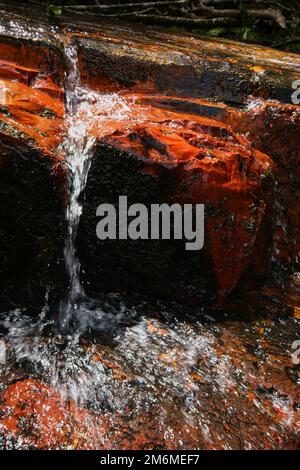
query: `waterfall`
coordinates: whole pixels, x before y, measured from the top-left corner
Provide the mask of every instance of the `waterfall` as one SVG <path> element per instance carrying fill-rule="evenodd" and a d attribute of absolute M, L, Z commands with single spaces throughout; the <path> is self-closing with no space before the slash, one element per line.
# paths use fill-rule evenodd
<path fill-rule="evenodd" d="M 66 298 L 61 303 L 59 311 L 59 325 L 62 332 L 69 333 L 72 320 L 76 320 L 77 326 L 79 322 L 82 329 L 86 330 L 91 324 L 98 329 L 101 321 L 104 328 L 104 316 L 107 317 L 101 309 L 95 309 L 95 303 L 92 299 L 88 299 L 80 282 L 80 262 L 76 254 L 76 238 L 82 210 L 82 206 L 79 199 L 80 195 L 85 188 L 94 148 L 95 138 L 91 134 L 91 128 L 94 127 L 99 138 L 107 132 L 107 122 L 127 120 L 130 115 L 130 108 L 126 101 L 116 93 L 98 93 L 91 90 L 81 84 L 77 51 L 76 46 L 69 42 L 64 48 L 65 62 L 65 72 L 66 134 L 61 149 L 64 154 L 68 172 L 68 181 L 69 201 L 66 209 L 67 231 L 64 250 L 64 255 L 66 270 L 69 280 L 69 286 Z M 109 319 L 109 323 L 114 323 L 117 319 L 117 315 Z M 93 309 L 89 308 L 93 302 Z"/>
<path fill-rule="evenodd" d="M 67 298 L 61 303 L 59 315 L 60 326 L 62 331 L 68 330 L 72 312 L 78 307 L 78 303 L 85 295 L 79 279 L 80 263 L 76 255 L 75 243 L 82 207 L 79 201 L 79 197 L 85 186 L 91 158 L 94 139 L 87 136 L 88 126 L 88 121 L 82 121 L 78 116 L 82 107 L 88 100 L 88 96 L 84 93 L 80 87 L 80 75 L 79 71 L 77 51 L 75 46 L 69 43 L 65 48 L 65 60 L 66 64 L 65 77 L 66 109 L 66 118 L 67 132 L 62 147 L 65 157 L 68 170 L 69 190 L 69 200 L 66 212 L 66 218 L 68 227 L 64 251 L 65 265 L 70 284 Z"/>

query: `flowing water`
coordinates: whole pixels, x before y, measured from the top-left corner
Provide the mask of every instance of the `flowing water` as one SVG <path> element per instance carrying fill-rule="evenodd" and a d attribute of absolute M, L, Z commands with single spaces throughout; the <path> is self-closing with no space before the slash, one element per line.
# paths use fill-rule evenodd
<path fill-rule="evenodd" d="M 64 252 L 66 270 L 69 278 L 69 287 L 65 298 L 61 303 L 59 313 L 59 329 L 56 328 L 56 321 L 48 317 L 47 296 L 45 300 L 46 305 L 38 319 L 34 320 L 20 310 L 15 310 L 5 317 L 3 325 L 7 331 L 6 341 L 9 346 L 9 365 L 13 368 L 16 364 L 29 370 L 31 375 L 45 380 L 61 393 L 64 399 L 72 398 L 77 403 L 92 403 L 97 407 L 113 407 L 114 412 L 124 410 L 133 399 L 136 410 L 141 410 L 145 406 L 152 406 L 157 400 L 155 390 L 159 381 L 163 379 L 163 387 L 172 391 L 171 396 L 185 397 L 185 388 L 190 368 L 197 363 L 199 352 L 196 344 L 190 344 L 187 336 L 193 330 L 179 325 L 173 329 L 164 324 L 167 338 L 159 335 L 154 339 L 151 334 L 160 330 L 159 323 L 149 323 L 144 314 L 157 309 L 162 310 L 162 306 L 151 306 L 143 301 L 127 305 L 121 297 L 114 295 L 107 296 L 100 301 L 88 298 L 85 293 L 80 281 L 80 263 L 76 253 L 76 236 L 82 210 L 80 196 L 84 190 L 94 150 L 95 139 L 91 136 L 90 129 L 96 125 L 98 137 L 105 133 L 108 122 L 133 120 L 129 103 L 116 93 L 96 93 L 81 85 L 76 47 L 69 43 L 65 46 L 65 70 L 66 134 L 60 149 L 64 154 L 68 170 L 69 192 L 69 201 L 66 211 L 66 218 L 68 226 Z M 115 380 L 101 361 L 94 362 L 93 358 L 99 351 L 99 345 L 93 343 L 86 349 L 79 338 L 91 330 L 107 335 L 115 340 L 113 348 L 118 362 L 126 363 L 133 381 L 138 387 L 146 390 L 136 396 L 136 388 L 126 383 L 115 393 Z M 170 373 L 172 369 L 166 353 L 170 349 L 179 366 L 175 375 Z M 203 351 L 213 340 L 201 335 L 197 341 Z M 156 364 L 152 374 L 147 372 L 147 363 Z M 137 121 L 144 119 L 143 115 L 134 116 Z M 166 355 L 165 362 L 158 358 L 162 355 Z M 110 345 L 105 352 L 110 354 Z M 224 379 L 220 378 L 220 386 Z M 168 309 L 165 316 L 169 316 Z"/>
<path fill-rule="evenodd" d="M 92 330 L 113 337 L 118 327 L 127 317 L 134 318 L 135 314 L 134 309 L 126 309 L 121 299 L 114 300 L 114 295 L 102 302 L 87 298 L 80 281 L 80 263 L 76 253 L 76 237 L 82 209 L 79 198 L 85 187 L 92 156 L 95 139 L 90 135 L 89 131 L 93 125 L 97 125 L 98 136 L 104 132 L 106 120 L 117 121 L 129 118 L 130 109 L 126 101 L 114 93 L 96 93 L 81 85 L 76 46 L 68 42 L 64 47 L 65 67 L 65 113 L 66 132 L 60 151 L 64 154 L 68 172 L 69 200 L 66 210 L 67 230 L 64 251 L 65 266 L 69 281 L 68 291 L 59 308 L 58 323 L 49 317 L 48 292 L 45 298 L 45 306 L 37 320 L 26 316 L 26 312 L 19 309 L 4 314 L 4 319 L 1 323 L 3 328 L 7 330 L 7 339 L 11 348 L 11 363 L 26 364 L 29 369 L 48 377 L 48 381 L 66 397 L 70 396 L 80 402 L 88 394 L 91 398 L 91 390 L 103 380 L 98 369 L 89 364 L 90 354 L 85 354 L 79 343 L 79 338 Z"/>
<path fill-rule="evenodd" d="M 77 309 L 78 304 L 84 297 L 84 293 L 79 279 L 80 269 L 80 263 L 76 256 L 75 241 L 82 208 L 78 200 L 79 196 L 84 188 L 92 154 L 93 140 L 87 136 L 87 132 L 89 124 L 88 120 L 84 122 L 76 120 L 77 113 L 88 103 L 88 93 L 84 94 L 80 88 L 80 80 L 76 47 L 70 44 L 65 47 L 66 69 L 65 89 L 66 95 L 66 109 L 67 135 L 63 144 L 63 149 L 65 153 L 69 174 L 69 202 L 66 213 L 66 217 L 68 224 L 68 230 L 64 252 L 66 270 L 69 277 L 70 285 L 67 299 L 61 304 L 60 311 L 60 325 L 62 330 L 68 330 L 72 312 Z"/>
<path fill-rule="evenodd" d="M 82 209 L 79 198 L 85 187 L 92 157 L 95 138 L 88 134 L 93 125 L 97 124 L 99 135 L 101 135 L 101 125 L 108 119 L 116 121 L 128 118 L 129 108 L 125 101 L 116 94 L 102 94 L 93 92 L 87 88 L 81 86 L 76 46 L 70 43 L 65 46 L 65 61 L 66 65 L 65 80 L 66 110 L 66 117 L 67 133 L 61 148 L 65 155 L 69 178 L 69 201 L 66 212 L 66 217 L 68 225 L 68 230 L 64 252 L 66 270 L 69 278 L 69 289 L 65 300 L 61 303 L 59 315 L 60 330 L 69 334 L 71 330 L 71 322 L 75 323 L 77 332 L 81 333 L 80 324 L 85 331 L 89 327 L 98 325 L 98 329 L 105 329 L 118 321 L 118 316 L 108 316 L 109 326 L 105 320 L 107 317 L 92 299 L 88 299 L 80 282 L 80 263 L 76 255 L 76 237 Z"/>
<path fill-rule="evenodd" d="M 290 318 L 264 321 L 233 321 L 217 322 L 212 313 L 199 308 L 191 309 L 171 303 L 153 302 L 137 297 L 129 302 L 118 295 L 103 296 L 96 300 L 88 298 L 80 282 L 80 263 L 76 253 L 76 236 L 82 210 L 81 200 L 94 152 L 95 139 L 89 129 L 96 126 L 98 135 L 105 134 L 108 121 L 126 121 L 132 119 L 131 104 L 117 93 L 96 93 L 81 84 L 76 47 L 71 43 L 66 43 L 65 50 L 66 135 L 61 150 L 65 155 L 69 178 L 69 201 L 66 211 L 68 230 L 65 242 L 64 256 L 69 282 L 68 290 L 60 306 L 58 324 L 49 311 L 47 294 L 44 308 L 38 318 L 33 318 L 21 309 L 5 312 L 1 319 L 2 337 L 7 349 L 7 362 L 0 370 L 3 389 L 12 382 L 28 378 L 40 381 L 60 394 L 63 403 L 74 401 L 78 408 L 83 407 L 92 415 L 109 420 L 110 428 L 125 436 L 125 444 L 135 435 L 149 434 L 148 443 L 161 449 L 164 445 L 180 449 L 205 447 L 228 448 L 259 448 L 261 437 L 256 428 L 268 429 L 270 441 L 277 443 L 278 439 L 297 429 L 297 410 L 293 406 L 285 376 L 286 372 L 280 361 L 286 360 L 287 368 L 293 334 L 299 327 L 299 320 Z M 92 426 L 93 449 L 103 444 L 103 427 Z M 26 448 L 28 442 L 25 434 L 15 447 Z M 100 334 L 96 339 L 87 335 L 92 330 Z M 116 447 L 122 448 L 122 442 L 117 441 Z M 268 392 L 271 379 L 273 390 Z M 255 394 L 256 388 L 264 392 Z M 136 120 L 145 119 L 142 114 Z M 16 34 L 16 24 L 12 33 Z"/>

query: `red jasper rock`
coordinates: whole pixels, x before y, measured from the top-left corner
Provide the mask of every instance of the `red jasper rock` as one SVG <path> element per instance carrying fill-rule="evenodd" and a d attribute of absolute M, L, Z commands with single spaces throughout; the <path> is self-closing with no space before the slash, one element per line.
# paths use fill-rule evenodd
<path fill-rule="evenodd" d="M 12 446 L 19 447 L 39 448 L 41 449 L 46 448 L 59 449 L 65 447 L 70 439 L 71 431 L 68 409 L 59 394 L 45 384 L 35 380 L 30 379 L 15 383 L 7 388 L 1 399 L 2 404 L 1 411 L 1 421 L 0 428 L 2 433 L 4 431 L 9 438 L 6 445 L 9 447 L 9 442 L 15 442 Z"/>
<path fill-rule="evenodd" d="M 176 328 L 154 319 L 144 319 L 135 327 L 127 329 L 120 343 L 115 347 L 86 343 L 85 348 L 94 351 L 93 357 L 89 356 L 89 367 L 101 363 L 90 376 L 85 369 L 70 377 L 73 382 L 81 374 L 85 378 L 83 386 L 93 390 L 91 398 L 76 405 L 72 398 L 64 399 L 53 385 L 49 385 L 41 378 L 31 379 L 21 374 L 16 382 L 7 379 L 0 395 L 0 449 L 115 449 L 119 450 L 140 449 L 244 449 L 299 449 L 300 409 L 299 370 L 289 353 L 295 330 L 295 321 L 289 317 L 281 320 L 259 319 L 248 321 L 230 321 L 208 324 L 177 322 Z M 255 296 L 249 303 L 257 309 L 272 304 L 269 296 L 259 307 L 259 296 Z M 80 355 L 72 354 L 73 366 L 84 360 L 86 352 L 81 350 Z M 62 382 L 66 379 L 63 361 L 57 361 L 56 366 L 62 373 Z M 49 358 L 53 353 L 53 344 L 49 339 Z M 240 315 L 245 310 L 240 303 Z M 94 380 L 101 382 L 97 389 Z M 44 373 L 50 381 L 52 376 Z M 34 341 L 44 341 L 40 337 Z M 64 355 L 60 349 L 60 359 Z M 62 385 L 58 379 L 56 386 Z"/>
<path fill-rule="evenodd" d="M 229 41 L 205 38 L 199 38 L 149 29 L 145 25 L 142 30 L 135 26 L 131 28 L 106 24 L 105 27 L 96 28 L 91 35 L 78 35 L 77 40 L 80 70 L 83 83 L 100 90 L 127 89 L 162 93 L 184 97 L 219 99 L 228 103 L 245 103 L 250 95 L 265 99 L 275 99 L 284 103 L 290 103 L 291 83 L 298 78 L 298 71 L 300 66 L 298 54 L 288 54 L 258 46 L 242 44 Z"/>
<path fill-rule="evenodd" d="M 121 122 L 116 130 L 99 138 L 95 156 L 92 162 L 84 198 L 84 208 L 79 233 L 79 253 L 83 268 L 82 277 L 88 291 L 94 295 L 103 285 L 127 287 L 132 290 L 153 292 L 172 299 L 200 302 L 212 296 L 222 298 L 232 291 L 242 279 L 251 278 L 254 283 L 266 273 L 268 262 L 268 245 L 270 241 L 270 221 L 272 201 L 272 163 L 269 157 L 254 149 L 247 139 L 236 133 L 227 125 L 209 118 L 170 111 L 159 110 L 151 108 L 144 110 L 145 123 L 130 124 L 130 119 Z M 190 252 L 185 251 L 182 241 L 166 240 L 115 240 L 98 241 L 96 237 L 96 208 L 102 202 L 116 203 L 119 195 L 127 195 L 129 203 L 143 203 L 149 207 L 151 203 L 183 203 L 205 204 L 205 241 L 203 250 Z M 133 109 L 133 120 L 138 111 Z"/>
<path fill-rule="evenodd" d="M 57 285 L 64 282 L 64 267 L 62 254 L 65 232 L 64 213 L 65 209 L 67 181 L 63 158 L 58 149 L 63 137 L 63 119 L 64 110 L 62 84 L 63 75 L 60 51 L 49 45 L 33 45 L 25 40 L 1 37 L 0 42 L 0 76 L 1 94 L 0 117 L 0 217 L 1 221 L 0 238 L 0 255 L 2 260 L 0 270 L 1 294 L 0 293 L 1 307 L 28 306 L 30 311 L 39 311 L 45 300 L 45 295 L 48 290 L 50 302 L 59 300 Z"/>
<path fill-rule="evenodd" d="M 298 106 L 288 105 L 281 105 L 275 102 L 262 102 L 258 101 L 252 105 L 248 111 L 235 118 L 232 124 L 242 132 L 247 132 L 247 136 L 254 146 L 263 152 L 267 152 L 274 162 L 274 171 L 276 183 L 276 188 L 274 192 L 274 216 L 272 250 L 272 273 L 277 281 L 296 293 L 300 294 L 299 287 L 293 280 L 293 274 L 299 270 L 300 239 L 300 205 L 298 196 L 300 180 L 299 174 L 300 160 L 300 112 Z"/>

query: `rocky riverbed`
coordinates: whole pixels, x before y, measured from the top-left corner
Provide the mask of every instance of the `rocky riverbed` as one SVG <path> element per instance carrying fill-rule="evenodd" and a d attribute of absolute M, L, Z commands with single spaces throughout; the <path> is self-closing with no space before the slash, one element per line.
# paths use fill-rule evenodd
<path fill-rule="evenodd" d="M 0 25 L 0 258 L 0 331 L 7 358 L 0 366 L 0 448 L 28 449 L 294 449 L 300 446 L 300 371 L 294 342 L 300 339 L 299 255 L 300 249 L 299 187 L 300 109 L 291 100 L 293 82 L 300 77 L 300 56 L 253 46 L 168 33 L 156 28 L 84 22 L 62 17 L 49 24 L 35 12 L 30 21 L 17 9 L 3 10 Z M 205 204 L 205 249 L 187 252 L 182 240 L 98 240 L 96 236 L 96 207 L 103 202 L 116 203 L 120 194 L 127 196 L 130 203 Z M 81 167 L 81 155 L 88 166 Z"/>

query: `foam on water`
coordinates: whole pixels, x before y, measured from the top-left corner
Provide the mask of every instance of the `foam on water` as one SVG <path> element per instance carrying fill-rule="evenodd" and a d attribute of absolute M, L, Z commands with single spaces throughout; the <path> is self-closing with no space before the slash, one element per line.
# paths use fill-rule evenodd
<path fill-rule="evenodd" d="M 171 327 L 156 320 L 150 320 L 143 317 L 134 325 L 120 328 L 116 333 L 114 345 L 106 346 L 97 342 L 82 342 L 78 334 L 64 338 L 55 327 L 55 322 L 46 318 L 47 314 L 46 308 L 37 319 L 29 317 L 18 309 L 5 316 L 2 325 L 7 331 L 5 340 L 9 347 L 7 368 L 24 367 L 32 376 L 45 381 L 61 394 L 63 400 L 71 398 L 78 404 L 92 403 L 99 408 L 109 406 L 120 413 L 130 402 L 134 401 L 136 411 L 161 400 L 156 390 L 161 389 L 163 394 L 162 398 L 179 399 L 189 403 L 189 409 L 197 407 L 197 400 L 194 394 L 197 388 L 190 375 L 192 369 L 196 370 L 199 359 L 204 360 L 211 380 L 218 391 L 224 392 L 227 386 L 231 386 L 231 380 L 226 372 L 227 363 L 218 364 L 214 348 L 214 338 L 210 331 L 198 323 L 196 330 L 183 323 L 175 324 Z M 119 369 L 131 376 L 131 380 L 121 381 L 117 391 L 115 387 L 115 371 Z M 107 361 L 95 360 L 98 354 L 112 353 L 115 363 L 111 369 L 105 366 Z M 126 313 L 123 309 L 123 318 Z M 194 332 L 199 329 L 198 335 Z"/>

